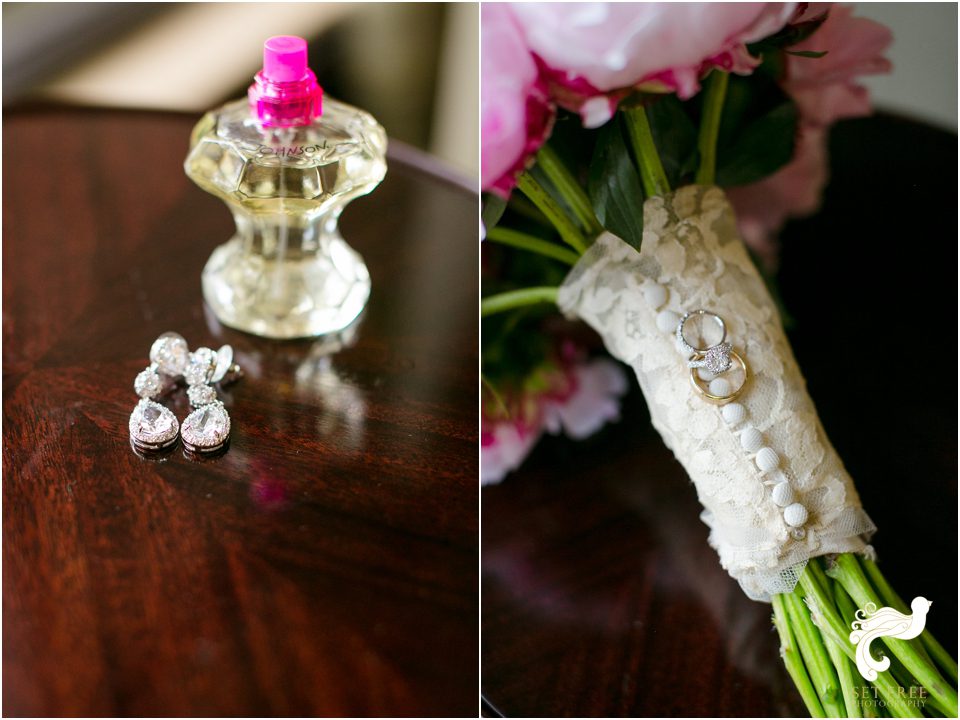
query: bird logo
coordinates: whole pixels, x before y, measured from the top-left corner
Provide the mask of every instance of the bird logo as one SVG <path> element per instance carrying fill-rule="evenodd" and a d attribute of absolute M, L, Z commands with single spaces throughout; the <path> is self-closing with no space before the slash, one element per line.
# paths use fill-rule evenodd
<path fill-rule="evenodd" d="M 878 609 L 874 603 L 867 603 L 865 607 L 856 611 L 856 619 L 851 624 L 850 642 L 856 645 L 856 664 L 859 672 L 868 681 L 876 680 L 878 672 L 886 671 L 892 662 L 885 656 L 877 660 L 871 655 L 870 646 L 875 639 L 886 637 L 907 640 L 915 638 L 924 630 L 927 614 L 933 603 L 922 597 L 915 597 L 911 604 L 912 615 L 904 614 L 890 607 L 882 607 Z"/>

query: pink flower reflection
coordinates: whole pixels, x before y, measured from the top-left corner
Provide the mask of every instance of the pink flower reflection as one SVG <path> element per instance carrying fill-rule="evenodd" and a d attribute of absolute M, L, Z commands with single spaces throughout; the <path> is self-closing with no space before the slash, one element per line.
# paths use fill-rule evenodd
<path fill-rule="evenodd" d="M 253 461 L 252 480 L 250 486 L 250 498 L 259 509 L 272 512 L 284 509 L 289 503 L 289 490 L 286 481 L 277 475 L 262 461 Z"/>

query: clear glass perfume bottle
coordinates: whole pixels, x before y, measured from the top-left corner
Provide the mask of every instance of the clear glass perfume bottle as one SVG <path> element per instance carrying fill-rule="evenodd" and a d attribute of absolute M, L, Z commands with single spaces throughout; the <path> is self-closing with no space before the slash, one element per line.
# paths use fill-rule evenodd
<path fill-rule="evenodd" d="M 370 114 L 324 96 L 313 73 L 307 66 L 307 43 L 299 37 L 279 36 L 265 41 L 263 69 L 257 74 L 246 99 L 234 101 L 206 114 L 193 130 L 185 171 L 196 184 L 226 202 L 235 218 L 236 234 L 213 252 L 202 274 L 203 296 L 219 320 L 230 327 L 273 339 L 318 336 L 344 329 L 362 312 L 370 293 L 370 277 L 361 256 L 344 241 L 338 229 L 338 219 L 346 204 L 376 187 L 385 175 L 386 134 Z"/>

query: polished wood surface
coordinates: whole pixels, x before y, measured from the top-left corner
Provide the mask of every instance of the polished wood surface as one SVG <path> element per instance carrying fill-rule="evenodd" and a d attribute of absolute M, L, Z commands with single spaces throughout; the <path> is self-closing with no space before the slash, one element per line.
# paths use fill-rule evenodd
<path fill-rule="evenodd" d="M 478 512 L 476 195 L 437 173 L 408 149 L 397 148 L 382 187 L 349 205 L 341 224 L 343 234 L 369 263 L 372 297 L 352 344 L 333 354 L 325 343 L 266 341 L 222 328 L 203 309 L 199 274 L 212 249 L 232 235 L 233 221 L 223 204 L 192 185 L 181 170 L 194 117 L 126 112 L 45 110 L 7 114 L 3 122 L 3 713 L 7 715 L 476 715 Z M 225 394 L 234 427 L 230 448 L 221 458 L 196 463 L 177 450 L 159 461 L 140 459 L 128 444 L 127 419 L 136 402 L 132 379 L 146 364 L 151 340 L 168 329 L 182 333 L 193 346 L 231 343 L 247 376 Z M 182 392 L 169 405 L 182 421 L 189 409 Z"/>
<path fill-rule="evenodd" d="M 553 437 L 542 440 L 521 470 L 482 494 L 482 687 L 488 716 L 667 716 L 672 717 L 807 716 L 781 664 L 769 606 L 749 601 L 719 566 L 689 478 L 651 428 L 642 396 L 635 387 L 624 403 L 621 422 L 581 444 Z M 873 541 L 885 575 L 907 600 L 919 594 L 934 601 L 927 627 L 957 656 L 957 533 L 955 376 L 956 136 L 889 117 L 841 123 L 832 134 L 832 183 L 819 216 L 791 225 L 784 235 L 780 284 L 784 303 L 795 320 L 789 335 L 826 429 L 857 484 L 863 504 L 879 528 Z"/>

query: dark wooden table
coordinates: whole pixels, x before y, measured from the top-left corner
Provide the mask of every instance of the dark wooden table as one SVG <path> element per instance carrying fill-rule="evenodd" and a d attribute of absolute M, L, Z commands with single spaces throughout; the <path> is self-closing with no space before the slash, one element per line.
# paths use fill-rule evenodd
<path fill-rule="evenodd" d="M 47 110 L 7 114 L 3 121 L 3 713 L 7 715 L 476 715 L 478 539 L 476 196 L 404 147 L 394 149 L 386 181 L 373 194 L 350 205 L 341 223 L 344 235 L 364 256 L 372 273 L 373 294 L 353 345 L 330 355 L 322 343 L 266 341 L 222 328 L 203 311 L 199 274 L 212 249 L 231 235 L 233 224 L 225 206 L 190 183 L 181 170 L 193 117 L 128 112 Z M 176 451 L 161 461 L 141 460 L 128 445 L 127 419 L 136 402 L 132 379 L 146 364 L 151 340 L 167 329 L 182 333 L 193 346 L 232 343 L 247 376 L 225 396 L 234 427 L 229 451 L 220 459 L 195 463 Z M 189 409 L 182 395 L 171 406 L 182 421 Z"/>
<path fill-rule="evenodd" d="M 689 479 L 650 426 L 643 398 L 635 387 L 624 403 L 622 421 L 582 444 L 556 438 L 543 439 L 520 471 L 482 493 L 482 685 L 488 716 L 807 716 L 781 664 L 769 606 L 748 600 L 721 568 L 699 517 L 700 507 Z M 840 123 L 832 134 L 832 182 L 821 214 L 790 226 L 784 236 L 780 288 L 794 322 L 789 335 L 826 429 L 857 484 L 862 502 L 880 529 L 873 541 L 886 576 L 906 599 L 921 595 L 934 601 L 927 627 L 957 656 L 957 427 L 955 415 L 957 136 L 888 117 Z"/>

